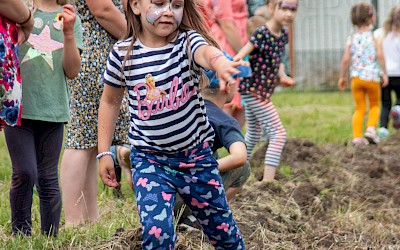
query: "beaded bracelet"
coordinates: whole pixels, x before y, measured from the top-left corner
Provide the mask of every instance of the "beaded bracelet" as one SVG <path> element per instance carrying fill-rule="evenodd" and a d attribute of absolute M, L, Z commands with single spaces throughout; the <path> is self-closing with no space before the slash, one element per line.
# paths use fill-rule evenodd
<path fill-rule="evenodd" d="M 21 26 L 27 23 L 28 23 L 31 18 L 32 14 L 32 12 L 29 8 L 28 11 L 29 9 L 29 14 L 28 18 L 24 21 L 20 23 L 16 23 Z"/>
<path fill-rule="evenodd" d="M 99 159 L 104 156 L 107 155 L 115 156 L 113 155 L 115 154 L 109 151 L 107 151 L 105 152 L 100 153 L 95 157 L 98 159 Z"/>

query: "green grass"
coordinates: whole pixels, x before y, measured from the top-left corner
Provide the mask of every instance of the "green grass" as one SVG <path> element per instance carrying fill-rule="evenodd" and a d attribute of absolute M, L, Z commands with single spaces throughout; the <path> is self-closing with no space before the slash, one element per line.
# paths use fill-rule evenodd
<path fill-rule="evenodd" d="M 139 225 L 132 192 L 125 184 L 122 191 L 128 198 L 124 200 L 115 200 L 110 189 L 104 189 L 99 179 L 99 187 L 98 201 L 101 213 L 101 219 L 94 225 L 79 228 L 69 229 L 63 228 L 63 217 L 61 221 L 61 229 L 58 238 L 49 238 L 40 236 L 40 224 L 38 198 L 35 194 L 32 211 L 33 225 L 33 238 L 11 238 L 10 213 L 8 193 L 11 173 L 11 165 L 4 139 L 4 134 L 0 131 L 0 249 L 90 249 L 113 236 L 118 228 L 125 228 L 129 229 Z M 341 144 L 351 139 L 351 118 L 354 107 L 350 93 L 287 92 L 273 94 L 273 100 L 288 134 L 289 138 L 299 137 L 310 140 L 318 144 L 337 143 Z M 286 174 L 290 175 L 290 168 Z"/>

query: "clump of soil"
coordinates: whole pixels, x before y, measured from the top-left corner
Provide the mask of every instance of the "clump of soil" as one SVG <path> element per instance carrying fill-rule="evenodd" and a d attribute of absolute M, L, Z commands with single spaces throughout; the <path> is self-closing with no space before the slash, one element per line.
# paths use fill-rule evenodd
<path fill-rule="evenodd" d="M 262 175 L 266 145 L 262 145 L 254 154 L 251 163 L 253 176 L 244 187 L 243 190 L 231 204 L 231 208 L 244 238 L 247 249 L 400 249 L 400 156 L 400 131 L 380 144 L 353 147 L 348 145 L 331 145 L 317 146 L 312 142 L 301 139 L 290 139 L 286 144 L 276 182 L 262 183 L 258 181 Z M 175 249 L 212 249 L 207 243 L 206 237 L 199 232 L 192 232 L 188 234 L 180 233 Z M 119 246 L 111 249 L 141 249 L 140 229 L 120 233 L 109 241 L 115 243 L 120 242 Z"/>

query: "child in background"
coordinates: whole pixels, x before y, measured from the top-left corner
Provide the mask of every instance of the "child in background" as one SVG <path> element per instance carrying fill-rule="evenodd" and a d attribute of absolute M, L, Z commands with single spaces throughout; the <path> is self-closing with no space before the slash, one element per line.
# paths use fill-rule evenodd
<path fill-rule="evenodd" d="M 127 39 L 115 44 L 110 54 L 103 80 L 105 84 L 99 111 L 99 155 L 99 172 L 103 183 L 110 187 L 117 187 L 110 148 L 114 127 L 125 88 L 128 88 L 131 117 L 129 132 L 129 140 L 132 146 L 131 159 L 135 196 L 142 225 L 143 249 L 174 249 L 176 237 L 173 221 L 173 209 L 177 192 L 193 212 L 194 216 L 203 222 L 203 228 L 211 243 L 217 249 L 244 249 L 244 244 L 227 202 L 221 178 L 218 171 L 218 164 L 213 157 L 210 146 L 213 142 L 214 132 L 206 116 L 204 101 L 200 93 L 201 68 L 216 70 L 221 84 L 220 91 L 228 91 L 227 85 L 236 83 L 231 74 L 238 74 L 237 68 L 242 62 L 231 62 L 215 47 L 216 43 L 203 26 L 204 21 L 196 4 L 190 0 L 159 1 L 155 3 L 150 0 L 128 0 L 126 14 L 128 25 Z M 153 90 L 146 83 L 149 74 L 153 77 L 155 88 L 161 94 L 156 98 L 148 99 Z M 212 209 L 218 212 L 210 216 L 207 212 Z"/>
<path fill-rule="evenodd" d="M 36 12 L 34 10 L 35 26 L 28 40 L 19 48 L 19 55 L 21 63 L 21 74 L 24 81 L 22 92 L 23 106 L 21 127 L 5 127 L 5 136 L 12 163 L 12 176 L 10 192 L 10 199 L 13 234 L 31 235 L 31 212 L 33 188 L 36 184 L 40 202 L 41 233 L 56 236 L 58 232 L 62 205 L 58 177 L 58 163 L 64 136 L 64 125 L 69 119 L 69 97 L 66 78 L 74 78 L 79 73 L 81 62 L 79 49 L 82 49 L 82 29 L 80 19 L 76 15 L 73 7 L 66 0 L 40 1 L 35 1 Z"/>
<path fill-rule="evenodd" d="M 282 151 L 286 141 L 286 132 L 282 124 L 278 114 L 270 98 L 279 80 L 283 86 L 292 86 L 295 84 L 293 79 L 286 76 L 281 59 L 285 44 L 288 42 L 288 31 L 284 27 L 290 24 L 295 18 L 298 5 L 298 0 L 290 0 L 284 1 L 272 0 L 268 2 L 268 7 L 272 17 L 263 25 L 256 30 L 248 42 L 238 53 L 234 58 L 235 60 L 242 59 L 250 54 L 250 62 L 253 73 L 252 77 L 245 78 L 241 81 L 239 88 L 246 105 L 246 110 L 247 129 L 245 138 L 247 147 L 247 158 L 249 159 L 256 144 L 260 141 L 263 130 L 267 131 L 269 139 L 269 145 L 265 157 L 265 169 L 262 181 L 270 181 L 274 180 L 277 168 L 279 164 Z"/>
<path fill-rule="evenodd" d="M 340 78 L 338 82 L 338 86 L 339 90 L 343 91 L 346 84 L 345 74 L 350 66 L 351 87 L 352 93 L 356 106 L 352 121 L 353 129 L 353 139 L 352 141 L 354 145 L 365 145 L 371 143 L 375 144 L 379 143 L 379 138 L 376 132 L 379 116 L 379 103 L 381 91 L 380 84 L 384 87 L 387 85 L 387 79 L 381 39 L 375 40 L 371 29 L 375 21 L 375 9 L 370 3 L 360 3 L 354 5 L 351 10 L 351 18 L 353 25 L 357 26 L 357 31 L 349 36 L 343 57 L 340 72 Z M 364 121 L 364 116 L 366 112 L 366 95 L 369 100 L 369 113 L 366 131 L 363 138 L 362 132 Z"/>
<path fill-rule="evenodd" d="M 248 40 L 246 28 L 248 17 L 248 12 L 246 2 L 246 0 L 200 0 L 204 2 L 204 6 L 207 18 L 210 24 L 212 34 L 213 34 L 220 45 L 222 50 L 231 55 L 236 55 L 236 54 Z M 232 102 L 225 104 L 224 111 L 235 118 L 242 128 L 245 123 L 245 115 L 244 108 L 242 104 L 242 100 L 239 92 L 236 92 L 236 95 Z M 239 79 L 236 84 L 239 85 Z"/>
<path fill-rule="evenodd" d="M 398 115 L 394 108 L 391 113 L 392 105 L 392 99 L 391 95 L 393 90 L 396 95 L 396 105 L 400 105 L 400 6 L 398 5 L 393 7 L 388 17 L 384 23 L 383 29 L 384 35 L 382 44 L 388 77 L 388 85 L 385 87 L 382 86 L 382 97 L 381 99 L 382 103 L 380 121 L 380 127 L 377 134 L 382 138 L 386 138 L 389 133 L 388 126 L 389 114 L 392 114 L 394 128 L 400 128 L 400 123 L 398 123 Z"/>

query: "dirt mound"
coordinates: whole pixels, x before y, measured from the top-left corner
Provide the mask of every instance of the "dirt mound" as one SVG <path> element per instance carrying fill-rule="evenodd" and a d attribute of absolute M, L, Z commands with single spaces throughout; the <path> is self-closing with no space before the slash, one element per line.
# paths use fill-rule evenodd
<path fill-rule="evenodd" d="M 253 156 L 251 163 L 254 176 L 247 184 L 231 205 L 235 218 L 244 237 L 247 249 L 400 249 L 400 175 L 400 131 L 380 144 L 354 147 L 350 145 L 331 145 L 317 146 L 312 142 L 301 139 L 292 139 L 288 141 L 283 154 L 280 170 L 277 176 L 278 181 L 270 183 L 261 183 L 256 180 L 262 177 L 264 153 L 267 145 L 261 146 Z M 118 233 L 112 240 L 115 249 L 140 249 L 140 229 Z M 198 231 L 190 234 L 180 234 L 175 249 L 211 249 L 203 235 Z"/>

